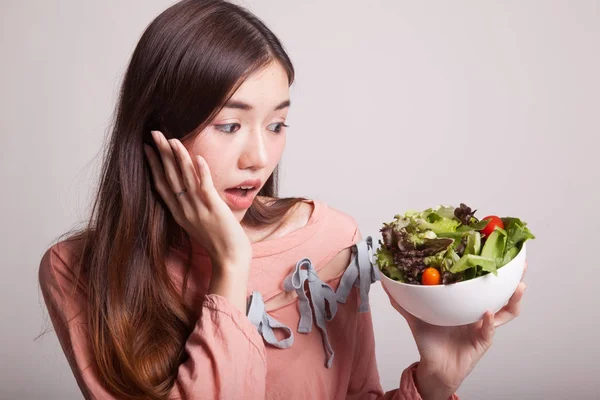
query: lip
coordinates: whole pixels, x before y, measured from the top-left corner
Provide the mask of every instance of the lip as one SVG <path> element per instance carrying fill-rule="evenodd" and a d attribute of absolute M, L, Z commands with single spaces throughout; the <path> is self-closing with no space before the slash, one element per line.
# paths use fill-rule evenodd
<path fill-rule="evenodd" d="M 256 195 L 259 191 L 261 187 L 262 183 L 260 179 L 251 179 L 243 182 L 231 188 L 225 190 L 225 197 L 227 201 L 233 209 L 242 210 L 247 209 L 251 206 Z M 247 191 L 246 196 L 240 196 L 229 190 L 234 189 L 241 186 L 251 186 L 255 188 Z"/>
<path fill-rule="evenodd" d="M 259 179 L 251 179 L 244 181 L 234 186 L 229 188 L 230 189 L 234 189 L 241 186 L 250 186 L 254 187 L 253 191 L 260 188 L 262 184 L 262 181 Z"/>

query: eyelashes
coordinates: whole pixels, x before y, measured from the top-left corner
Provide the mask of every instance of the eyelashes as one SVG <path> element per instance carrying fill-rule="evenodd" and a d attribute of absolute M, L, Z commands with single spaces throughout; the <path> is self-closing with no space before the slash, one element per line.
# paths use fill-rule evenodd
<path fill-rule="evenodd" d="M 215 125 L 216 129 L 224 133 L 229 134 L 233 134 L 242 127 L 239 123 L 230 123 L 232 124 Z M 289 128 L 290 126 L 282 122 L 272 124 L 268 125 L 268 127 L 275 126 L 277 127 L 273 129 L 268 129 L 272 132 L 277 133 L 281 133 L 282 127 Z"/>
<path fill-rule="evenodd" d="M 232 130 L 232 127 L 238 127 L 239 130 L 240 125 L 236 123 L 230 123 L 232 124 L 215 125 L 216 129 L 227 134 L 233 134 L 235 131 Z"/>
<path fill-rule="evenodd" d="M 282 123 L 271 124 L 273 125 L 277 125 L 279 126 L 278 130 L 274 131 L 276 133 L 280 133 L 282 128 L 283 127 L 288 128 L 289 126 L 282 122 Z"/>

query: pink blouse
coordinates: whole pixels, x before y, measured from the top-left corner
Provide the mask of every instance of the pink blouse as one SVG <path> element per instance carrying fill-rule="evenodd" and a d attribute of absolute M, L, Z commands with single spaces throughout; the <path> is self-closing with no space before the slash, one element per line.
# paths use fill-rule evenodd
<path fill-rule="evenodd" d="M 211 261 L 202 247 L 195 245 L 185 301 L 198 314 L 195 326 L 184 347 L 190 358 L 179 367 L 176 383 L 172 389 L 169 399 L 358 399 L 421 399 L 414 382 L 415 362 L 401 373 L 398 389 L 383 393 L 376 364 L 374 335 L 367 294 L 375 271 L 358 270 L 359 254 L 357 245 L 366 246 L 354 219 L 318 200 L 310 200 L 315 206 L 307 225 L 282 237 L 252 244 L 253 256 L 247 291 L 251 304 L 246 316 L 220 295 L 206 295 L 210 281 Z M 107 391 L 92 368 L 88 368 L 90 357 L 84 305 L 87 299 L 74 286 L 68 271 L 76 242 L 67 240 L 54 244 L 43 256 L 39 270 L 41 288 L 54 328 L 80 388 L 86 398 L 111 399 L 117 398 Z M 171 251 L 167 265 L 177 287 L 182 287 L 186 249 Z M 343 250 L 352 249 L 353 258 L 346 269 L 332 270 L 328 263 Z M 303 292 L 305 279 L 313 290 L 308 298 Z M 357 268 L 353 275 L 349 268 Z M 340 282 L 346 287 L 341 290 Z"/>

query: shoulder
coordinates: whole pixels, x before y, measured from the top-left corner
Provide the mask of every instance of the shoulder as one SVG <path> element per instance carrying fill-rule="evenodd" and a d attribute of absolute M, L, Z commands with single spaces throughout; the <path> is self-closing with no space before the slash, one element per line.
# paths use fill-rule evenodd
<path fill-rule="evenodd" d="M 347 212 L 332 206 L 320 200 L 311 200 L 315 202 L 316 207 L 319 207 L 321 216 L 326 227 L 326 234 L 333 240 L 339 243 L 343 247 L 351 246 L 361 239 L 361 235 L 358 222 Z"/>
<path fill-rule="evenodd" d="M 82 350 L 85 344 L 74 338 L 80 336 L 86 339 L 87 335 L 85 326 L 87 322 L 85 318 L 88 304 L 87 292 L 80 283 L 78 272 L 75 272 L 83 240 L 66 239 L 53 245 L 46 250 L 39 265 L 39 283 L 45 305 L 54 329 L 69 361 L 73 365 L 75 353 Z"/>
<path fill-rule="evenodd" d="M 352 247 L 362 239 L 362 235 L 358 223 L 355 218 L 345 211 L 336 208 L 326 203 L 315 200 L 318 204 L 317 206 L 322 208 L 323 216 L 326 226 L 324 233 L 326 236 L 325 240 L 331 244 L 331 253 L 326 257 L 318 268 L 319 274 L 323 281 L 328 281 L 340 277 L 344 272 L 352 260 Z"/>
<path fill-rule="evenodd" d="M 47 294 L 53 291 L 58 290 L 56 294 L 60 294 L 76 281 L 74 267 L 77 261 L 82 243 L 82 239 L 66 239 L 51 246 L 46 250 L 41 259 L 38 271 L 38 278 L 42 291 Z"/>
<path fill-rule="evenodd" d="M 308 224 L 315 208 L 314 205 L 306 201 L 300 201 L 293 206 L 288 215 L 284 223 L 291 225 L 293 228 L 298 229 Z"/>
<path fill-rule="evenodd" d="M 315 199 L 307 199 L 296 204 L 290 211 L 285 223 L 289 228 L 289 232 L 300 228 L 312 223 L 320 223 L 324 225 L 323 233 L 330 237 L 330 241 L 336 242 L 343 246 L 349 246 L 359 240 L 360 234 L 357 221 L 352 216 L 345 212 L 329 205 L 328 203 Z"/>

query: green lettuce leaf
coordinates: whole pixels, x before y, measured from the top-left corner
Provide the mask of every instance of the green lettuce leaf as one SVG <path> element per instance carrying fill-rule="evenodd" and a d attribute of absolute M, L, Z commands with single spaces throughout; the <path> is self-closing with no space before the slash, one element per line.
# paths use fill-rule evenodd
<path fill-rule="evenodd" d="M 377 250 L 375 254 L 376 256 L 377 263 L 380 267 L 384 268 L 392 266 L 395 266 L 393 256 L 393 254 L 383 246 L 380 246 Z"/>
<path fill-rule="evenodd" d="M 445 270 L 452 272 L 453 272 L 452 269 L 455 264 L 459 261 L 461 257 L 456 253 L 453 247 L 451 247 L 446 251 L 444 259 L 444 264 Z"/>
<path fill-rule="evenodd" d="M 472 231 L 467 234 L 467 245 L 464 252 L 463 256 L 471 254 L 476 255 L 480 255 L 481 249 L 481 234 L 476 231 Z"/>
<path fill-rule="evenodd" d="M 454 219 L 455 217 L 455 207 L 451 206 L 438 205 L 434 210 L 441 217 L 447 219 Z"/>
<path fill-rule="evenodd" d="M 528 228 L 526 223 L 517 218 L 505 217 L 507 218 L 502 218 L 503 223 L 508 236 L 507 241 L 507 251 L 515 247 L 521 248 L 523 243 L 527 240 L 531 239 L 535 239 L 535 237 Z"/>
<path fill-rule="evenodd" d="M 502 265 L 503 266 L 507 264 L 513 259 L 516 257 L 519 252 L 519 249 L 516 247 L 512 247 L 512 248 L 505 252 L 505 254 L 503 258 Z"/>
<path fill-rule="evenodd" d="M 481 251 L 481 256 L 485 258 L 495 260 L 496 262 L 496 267 L 499 268 L 503 265 L 503 259 L 507 242 L 507 238 L 508 234 L 505 230 L 500 228 L 496 228 L 489 236 L 486 240 L 484 245 Z"/>
<path fill-rule="evenodd" d="M 485 226 L 490 222 L 486 220 L 482 220 L 484 221 L 480 221 L 472 223 L 468 225 L 461 225 L 458 229 L 457 227 L 457 231 L 471 231 L 475 230 L 479 231 L 485 228 Z"/>
<path fill-rule="evenodd" d="M 408 237 L 410 242 L 416 247 L 425 244 L 427 240 L 431 239 L 435 239 L 437 238 L 436 234 L 432 231 L 425 231 L 421 232 L 409 233 Z"/>
<path fill-rule="evenodd" d="M 380 246 L 377 250 L 375 254 L 376 258 L 376 262 L 382 272 L 387 276 L 394 280 L 400 281 L 404 281 L 404 277 L 402 273 L 396 266 L 394 262 L 393 255 L 390 251 L 385 248 L 380 241 Z"/>
<path fill-rule="evenodd" d="M 446 252 L 440 252 L 432 256 L 424 257 L 423 261 L 426 266 L 429 266 L 442 267 L 445 257 Z"/>
<path fill-rule="evenodd" d="M 481 266 L 482 270 L 491 272 L 497 275 L 496 264 L 496 260 L 472 254 L 467 254 L 469 255 L 465 255 L 458 260 L 450 270 L 450 272 L 455 273 L 461 272 L 473 268 L 474 272 L 477 266 Z"/>
<path fill-rule="evenodd" d="M 430 230 L 437 234 L 444 232 L 454 232 L 461 222 L 454 218 L 454 207 L 440 205 L 434 208 L 430 208 L 420 212 L 412 210 L 405 213 L 404 216 L 396 215 L 395 218 L 402 221 L 403 227 L 408 231 L 414 230 L 421 231 Z"/>
<path fill-rule="evenodd" d="M 410 210 L 396 215 L 391 223 L 384 223 L 380 231 L 383 239 L 376 254 L 377 262 L 383 273 L 390 278 L 404 282 L 418 284 L 419 272 L 424 265 L 437 267 L 443 274 L 443 283 L 451 283 L 474 278 L 491 272 L 497 275 L 497 269 L 506 264 L 516 257 L 524 242 L 535 238 L 524 222 L 517 218 L 507 217 L 502 219 L 505 228 L 496 230 L 485 239 L 480 232 L 489 222 L 479 220 L 474 216 L 476 212 L 462 202 L 458 208 L 441 205 L 421 211 Z"/>
<path fill-rule="evenodd" d="M 456 228 L 459 226 L 460 222 L 456 220 L 448 219 L 439 217 L 439 219 L 431 218 L 429 219 L 435 219 L 435 222 L 431 222 L 427 219 L 419 218 L 415 219 L 415 221 L 421 229 L 428 229 L 432 231 L 437 234 L 445 233 L 450 232 L 456 232 Z M 437 215 L 436 213 L 432 215 Z"/>

